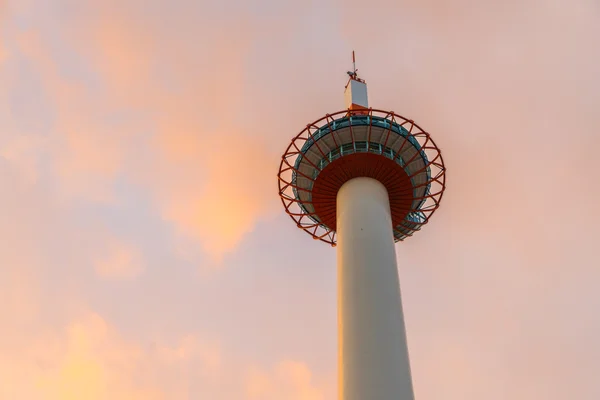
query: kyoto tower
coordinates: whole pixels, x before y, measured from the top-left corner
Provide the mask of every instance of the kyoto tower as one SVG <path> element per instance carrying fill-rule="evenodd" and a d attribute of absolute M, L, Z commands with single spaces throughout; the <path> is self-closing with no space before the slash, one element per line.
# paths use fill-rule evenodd
<path fill-rule="evenodd" d="M 353 52 L 353 66 L 345 90 L 346 109 L 326 116 L 306 126 L 291 142 L 282 158 L 278 176 L 280 196 L 286 211 L 297 224 L 314 238 L 337 247 L 339 400 L 410 400 L 414 398 L 394 243 L 411 236 L 425 224 L 438 207 L 445 188 L 445 170 L 441 154 L 429 134 L 412 121 L 391 112 L 369 108 L 366 82 L 358 76 Z"/>

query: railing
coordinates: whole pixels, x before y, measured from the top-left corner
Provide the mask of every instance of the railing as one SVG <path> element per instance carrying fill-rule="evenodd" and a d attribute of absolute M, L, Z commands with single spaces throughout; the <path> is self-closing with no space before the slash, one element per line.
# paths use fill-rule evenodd
<path fill-rule="evenodd" d="M 299 201 L 297 186 L 297 171 L 304 156 L 315 142 L 333 132 L 351 126 L 372 126 L 389 130 L 407 139 L 414 148 L 419 151 L 424 163 L 428 165 L 428 159 L 419 142 L 406 128 L 385 118 L 371 115 L 353 115 L 334 120 L 318 129 L 308 139 L 302 147 L 295 163 L 291 181 L 294 195 Z M 311 178 L 315 180 L 326 165 L 346 155 L 362 152 L 368 152 L 382 155 L 396 162 L 404 168 L 405 162 L 396 151 L 378 142 L 366 141 L 353 141 L 349 143 L 345 143 L 325 155 L 317 164 Z M 420 227 L 426 220 L 425 214 L 417 210 L 408 213 L 402 223 L 394 228 L 394 236 L 399 237 L 405 236 L 412 231 L 420 229 Z M 299 205 L 304 213 L 311 214 L 300 200 Z M 318 218 L 308 215 L 315 223 L 322 223 Z M 428 182 L 431 178 L 429 168 L 426 168 Z M 424 197 L 430 194 L 430 188 L 428 184 Z M 313 183 L 312 181 L 306 189 L 311 191 Z M 312 201 L 312 192 L 309 196 L 308 201 Z M 423 198 L 417 208 L 423 203 Z"/>
<path fill-rule="evenodd" d="M 362 141 L 356 141 L 354 142 L 345 144 L 333 150 L 327 154 L 317 163 L 317 169 L 313 173 L 312 179 L 316 179 L 320 171 L 328 164 L 345 155 L 348 155 L 360 152 L 368 152 L 384 156 L 396 162 L 404 168 L 405 164 L 404 160 L 400 157 L 397 157 L 398 153 L 386 146 L 384 147 L 381 143 Z"/>
<path fill-rule="evenodd" d="M 321 127 L 306 141 L 301 150 L 304 154 L 314 143 L 324 136 L 334 131 L 342 129 L 351 126 L 368 126 L 379 127 L 384 129 L 388 129 L 406 138 L 407 137 L 409 141 L 417 150 L 421 149 L 419 142 L 412 136 L 408 130 L 399 124 L 391 121 L 383 117 L 367 115 L 353 115 L 355 116 L 344 117 L 333 121 Z"/>

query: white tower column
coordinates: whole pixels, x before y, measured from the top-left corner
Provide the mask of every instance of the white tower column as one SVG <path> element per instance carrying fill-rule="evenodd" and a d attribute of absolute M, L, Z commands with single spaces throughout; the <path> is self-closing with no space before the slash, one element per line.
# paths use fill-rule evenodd
<path fill-rule="evenodd" d="M 353 178 L 342 186 L 337 195 L 337 256 L 338 284 L 339 400 L 414 400 L 400 291 L 388 193 L 383 184 L 373 178 Z"/>

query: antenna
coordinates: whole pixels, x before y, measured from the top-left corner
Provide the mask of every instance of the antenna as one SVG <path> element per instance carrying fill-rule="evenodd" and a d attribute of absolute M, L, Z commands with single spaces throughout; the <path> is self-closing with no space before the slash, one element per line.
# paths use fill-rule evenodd
<path fill-rule="evenodd" d="M 355 51 L 353 49 L 352 54 L 353 69 L 352 71 L 348 71 L 347 73 L 350 77 L 353 80 L 365 83 L 365 81 L 364 80 L 359 78 L 357 72 L 358 74 L 358 70 L 356 67 Z"/>

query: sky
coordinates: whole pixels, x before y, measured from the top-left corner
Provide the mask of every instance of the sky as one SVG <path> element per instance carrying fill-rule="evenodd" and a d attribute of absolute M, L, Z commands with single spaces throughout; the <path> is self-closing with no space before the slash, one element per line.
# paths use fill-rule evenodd
<path fill-rule="evenodd" d="M 337 393 L 337 356 L 335 250 L 300 231 L 284 213 L 277 192 L 277 167 L 288 142 L 310 122 L 343 108 L 343 89 L 354 49 L 360 74 L 367 81 L 371 105 L 413 119 L 431 134 L 442 151 L 447 169 L 447 188 L 440 208 L 421 232 L 396 246 L 416 398 L 420 400 L 600 399 L 599 286 L 600 182 L 595 171 L 600 139 L 600 3 L 596 0 L 442 1 L 356 0 L 284 1 L 0 0 L 0 355 L 0 398 L 10 400 L 200 399 L 215 400 L 335 400 Z"/>

